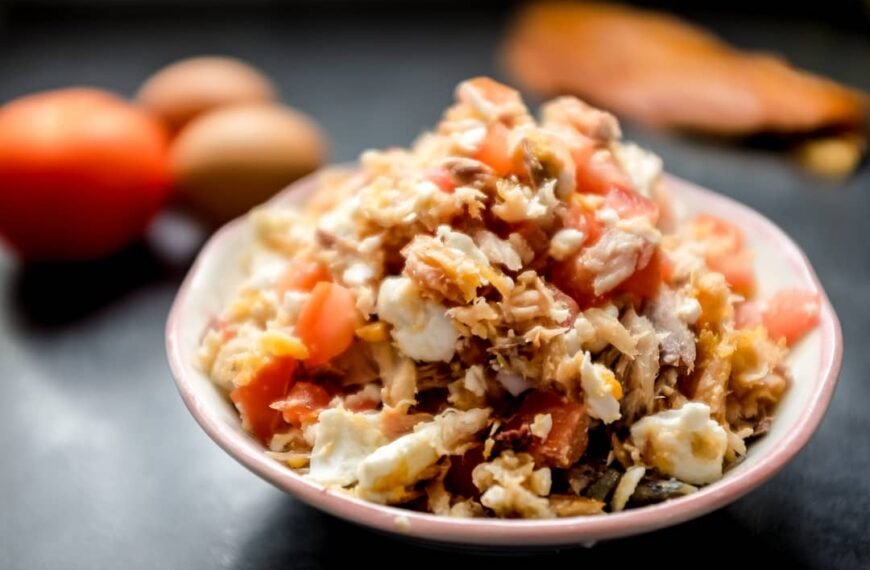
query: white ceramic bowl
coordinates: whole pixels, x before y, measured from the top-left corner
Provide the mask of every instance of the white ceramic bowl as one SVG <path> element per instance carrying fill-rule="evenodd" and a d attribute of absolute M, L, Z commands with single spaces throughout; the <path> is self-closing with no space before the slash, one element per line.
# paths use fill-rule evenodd
<path fill-rule="evenodd" d="M 454 544 L 496 547 L 569 546 L 646 532 L 686 521 L 726 505 L 764 483 L 797 454 L 818 427 L 833 393 L 843 353 L 839 321 L 806 256 L 778 227 L 757 212 L 726 197 L 670 176 L 667 182 L 675 198 L 682 203 L 685 214 L 710 213 L 732 221 L 744 231 L 750 247 L 755 250 L 761 295 L 789 286 L 818 292 L 821 297 L 821 324 L 792 350 L 788 361 L 795 380 L 780 405 L 770 432 L 750 447 L 747 457 L 721 480 L 689 496 L 646 507 L 601 516 L 543 520 L 452 519 L 369 503 L 329 490 L 307 480 L 265 455 L 263 446 L 242 430 L 236 410 L 196 366 L 196 349 L 210 319 L 220 311 L 241 281 L 241 258 L 253 243 L 253 232 L 244 219 L 235 220 L 218 231 L 205 246 L 182 285 L 168 318 L 166 335 L 168 357 L 179 392 L 194 418 L 215 442 L 249 470 L 310 505 L 344 519 L 383 531 L 397 533 L 418 539 Z M 275 205 L 304 201 L 314 187 L 312 178 L 298 182 L 272 200 Z"/>

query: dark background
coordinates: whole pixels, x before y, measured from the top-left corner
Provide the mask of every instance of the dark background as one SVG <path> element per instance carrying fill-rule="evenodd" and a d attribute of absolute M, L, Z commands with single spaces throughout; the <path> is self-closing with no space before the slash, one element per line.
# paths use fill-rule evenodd
<path fill-rule="evenodd" d="M 175 291 L 204 235 L 198 228 L 171 211 L 157 221 L 148 239 L 103 262 L 84 265 L 23 266 L 0 249 L 0 480 L 0 568 L 312 568 L 364 563 L 395 565 L 470 563 L 528 568 L 530 559 L 466 560 L 455 554 L 428 551 L 345 524 L 307 507 L 251 475 L 215 446 L 190 418 L 174 388 L 164 356 L 164 321 Z M 0 6 L 0 102 L 37 90 L 77 84 L 97 85 L 131 96 L 148 74 L 177 58 L 205 53 L 232 54 L 249 60 L 274 77 L 286 101 L 317 118 L 331 136 L 333 161 L 350 160 L 366 147 L 404 144 L 437 119 L 457 81 L 482 72 L 502 76 L 493 55 L 509 11 L 499 3 L 388 4 L 251 2 L 241 6 L 225 2 L 150 3 L 65 1 L 21 2 Z M 838 389 L 825 422 L 802 454 L 767 485 L 731 506 L 678 528 L 565 553 L 548 553 L 544 564 L 697 567 L 721 561 L 738 567 L 867 568 L 870 564 L 870 352 L 866 347 L 870 325 L 870 253 L 867 224 L 870 213 L 870 169 L 867 164 L 847 182 L 823 181 L 805 172 L 781 153 L 641 130 L 629 124 L 625 134 L 660 153 L 670 171 L 737 198 L 778 222 L 806 250 L 842 319 L 846 353 Z M 712 2 L 700 11 L 687 1 L 669 5 L 740 46 L 777 52 L 801 66 L 866 90 L 870 89 L 870 44 L 865 3 L 840 0 L 801 8 L 778 2 Z"/>

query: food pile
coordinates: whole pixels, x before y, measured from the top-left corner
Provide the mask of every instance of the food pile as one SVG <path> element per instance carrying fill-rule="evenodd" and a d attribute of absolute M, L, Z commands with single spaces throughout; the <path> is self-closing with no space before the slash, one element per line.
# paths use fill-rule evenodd
<path fill-rule="evenodd" d="M 600 514 L 678 497 L 714 482 L 746 454 L 748 444 L 768 431 L 778 403 L 788 389 L 787 347 L 814 326 L 820 308 L 815 294 L 784 290 L 768 300 L 755 300 L 752 255 L 735 225 L 708 215 L 679 223 L 662 178 L 659 158 L 622 140 L 616 118 L 569 96 L 545 103 L 536 122 L 514 90 L 483 77 L 462 82 L 440 124 L 409 148 L 364 152 L 356 169 L 325 172 L 305 207 L 263 207 L 250 216 L 258 238 L 242 287 L 205 333 L 200 351 L 202 369 L 233 400 L 244 427 L 268 448 L 268 454 L 315 483 L 371 501 L 449 516 L 539 518 Z"/>

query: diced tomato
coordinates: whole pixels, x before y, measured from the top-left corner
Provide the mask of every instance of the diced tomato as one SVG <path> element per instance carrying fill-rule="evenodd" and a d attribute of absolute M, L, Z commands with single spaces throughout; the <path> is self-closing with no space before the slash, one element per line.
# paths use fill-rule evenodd
<path fill-rule="evenodd" d="M 705 260 L 709 268 L 723 274 L 732 290 L 746 297 L 751 296 L 756 288 L 752 251 L 744 249 L 744 241 L 742 231 L 733 224 L 718 217 L 707 214 L 702 214 L 693 219 L 690 223 L 690 228 L 693 238 L 706 244 Z"/>
<path fill-rule="evenodd" d="M 708 214 L 700 214 L 690 222 L 694 239 L 706 242 L 709 255 L 717 256 L 729 253 L 735 253 L 743 249 L 743 235 L 740 229 L 730 222 Z"/>
<path fill-rule="evenodd" d="M 297 334 L 309 350 L 309 357 L 306 361 L 307 366 L 315 366 L 326 362 L 345 351 L 352 343 L 357 323 L 357 312 L 353 293 L 348 289 L 337 284 L 325 282 L 315 284 L 310 297 L 301 311 L 296 326 Z"/>
<path fill-rule="evenodd" d="M 508 139 L 509 131 L 508 127 L 501 123 L 494 123 L 488 127 L 487 133 L 481 145 L 473 157 L 491 168 L 500 176 L 507 176 L 516 170 L 516 163 L 510 151 L 510 147 Z"/>
<path fill-rule="evenodd" d="M 581 310 L 597 305 L 605 299 L 595 296 L 593 283 L 595 275 L 589 271 L 581 261 L 581 254 L 577 254 L 554 264 L 551 276 L 552 282 L 562 291 L 573 299 Z"/>
<path fill-rule="evenodd" d="M 314 261 L 302 259 L 295 259 L 279 279 L 276 288 L 277 292 L 282 295 L 288 291 L 300 291 L 307 292 L 312 290 L 317 283 L 331 281 L 331 276 L 328 270 L 321 264 Z"/>
<path fill-rule="evenodd" d="M 442 167 L 434 168 L 428 171 L 426 175 L 426 178 L 437 185 L 439 189 L 446 193 L 453 193 L 457 185 L 451 173 L 446 169 Z"/>
<path fill-rule="evenodd" d="M 478 445 L 469 449 L 462 455 L 451 456 L 451 465 L 444 482 L 448 491 L 466 498 L 471 498 L 478 499 L 480 495 L 480 491 L 473 483 L 472 473 L 475 467 L 484 461 L 483 452 L 483 446 Z"/>
<path fill-rule="evenodd" d="M 641 216 L 647 217 L 654 225 L 657 223 L 659 215 L 659 207 L 651 200 L 629 188 L 614 185 L 607 192 L 605 196 L 605 207 L 609 207 L 615 210 L 619 214 L 620 218 L 626 219 Z"/>
<path fill-rule="evenodd" d="M 329 392 L 321 386 L 311 382 L 296 382 L 279 406 L 285 422 L 298 427 L 310 424 L 316 420 L 320 410 L 328 406 L 332 398 Z"/>
<path fill-rule="evenodd" d="M 580 139 L 584 144 L 576 145 L 572 150 L 572 156 L 575 162 L 576 172 L 576 184 L 578 191 L 605 196 L 612 188 L 631 189 L 632 185 L 630 180 L 611 152 L 605 149 L 590 139 Z"/>
<path fill-rule="evenodd" d="M 586 208 L 579 204 L 572 204 L 567 217 L 567 225 L 572 228 L 584 233 L 586 237 L 584 241 L 584 245 L 590 245 L 595 243 L 599 238 L 603 232 L 603 224 L 595 217 L 595 212 Z"/>
<path fill-rule="evenodd" d="M 727 282 L 733 291 L 745 297 L 750 297 L 754 292 L 756 286 L 752 252 L 747 250 L 724 253 L 717 255 L 706 254 L 706 264 L 712 270 L 723 274 Z"/>
<path fill-rule="evenodd" d="M 743 301 L 736 304 L 734 317 L 735 321 L 735 327 L 739 329 L 745 329 L 754 327 L 762 323 L 763 311 L 759 304 L 753 301 Z"/>
<path fill-rule="evenodd" d="M 515 417 L 521 422 L 529 425 L 534 422 L 535 416 L 541 414 L 549 414 L 552 419 L 552 428 L 544 441 L 535 437 L 528 450 L 538 463 L 560 468 L 567 468 L 577 462 L 585 451 L 588 444 L 587 432 L 589 423 L 585 408 L 582 404 L 570 401 L 553 391 L 532 390 L 526 393 Z"/>
<path fill-rule="evenodd" d="M 278 358 L 272 360 L 258 371 L 250 382 L 233 390 L 230 395 L 231 399 L 240 411 L 243 422 L 247 427 L 262 443 L 267 444 L 273 435 L 284 425 L 281 412 L 270 408 L 271 404 L 284 398 L 288 392 L 292 383 L 297 362 L 289 358 Z"/>
<path fill-rule="evenodd" d="M 773 295 L 768 301 L 762 316 L 762 321 L 771 338 L 784 338 L 787 344 L 791 345 L 802 337 L 818 324 L 820 313 L 820 299 L 818 294 L 809 291 L 794 289 L 784 289 Z"/>
<path fill-rule="evenodd" d="M 663 281 L 663 255 L 658 247 L 657 247 L 646 266 L 637 271 L 617 287 L 617 292 L 632 295 L 640 299 L 650 299 L 656 295 Z"/>

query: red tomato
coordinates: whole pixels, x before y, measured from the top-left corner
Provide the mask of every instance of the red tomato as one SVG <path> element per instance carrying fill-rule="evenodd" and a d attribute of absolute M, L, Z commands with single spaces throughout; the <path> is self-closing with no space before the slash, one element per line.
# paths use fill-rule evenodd
<path fill-rule="evenodd" d="M 516 167 L 515 162 L 510 152 L 510 148 L 508 140 L 509 129 L 504 125 L 500 123 L 494 123 L 488 127 L 487 133 L 480 147 L 473 157 L 491 168 L 500 176 L 506 176 L 512 173 Z"/>
<path fill-rule="evenodd" d="M 160 124 L 139 109 L 105 92 L 80 88 L 47 92 L 20 98 L 0 108 L 0 232 L 23 257 L 31 259 L 92 259 L 114 252 L 141 235 L 168 195 L 170 184 L 167 136 Z"/>
<path fill-rule="evenodd" d="M 732 290 L 746 297 L 751 296 L 755 289 L 755 276 L 753 264 L 753 257 L 750 251 L 744 249 L 743 234 L 734 224 L 720 218 L 707 214 L 702 214 L 693 219 L 690 223 L 690 229 L 694 238 L 705 243 L 707 247 L 705 257 L 707 265 L 713 270 L 723 274 Z"/>
<path fill-rule="evenodd" d="M 784 289 L 773 295 L 768 301 L 762 316 L 762 321 L 771 338 L 784 338 L 789 345 L 794 343 L 816 326 L 819 320 L 820 308 L 820 299 L 818 294 L 807 291 L 795 289 Z"/>
<path fill-rule="evenodd" d="M 735 323 L 735 327 L 739 329 L 745 329 L 754 327 L 762 323 L 763 311 L 759 304 L 753 301 L 743 301 L 734 305 L 735 311 L 734 315 Z"/>
<path fill-rule="evenodd" d="M 331 275 L 327 269 L 318 262 L 302 259 L 295 259 L 279 279 L 276 288 L 280 295 L 288 291 L 298 291 L 307 292 L 312 290 L 317 283 L 331 281 Z"/>
<path fill-rule="evenodd" d="M 427 173 L 427 178 L 438 186 L 441 191 L 448 193 L 453 193 L 457 185 L 453 178 L 452 174 L 441 166 L 440 168 L 434 168 Z"/>
<path fill-rule="evenodd" d="M 631 182 L 622 168 L 618 163 L 612 153 L 601 148 L 592 139 L 585 139 L 585 143 L 575 147 L 571 152 L 575 162 L 576 174 L 576 183 L 578 191 L 586 193 L 605 195 L 613 188 L 618 188 L 629 190 L 633 187 Z"/>
<path fill-rule="evenodd" d="M 320 410 L 328 406 L 332 398 L 329 392 L 322 387 L 311 382 L 296 382 L 287 394 L 279 408 L 285 422 L 298 427 L 312 423 L 316 420 Z"/>
<path fill-rule="evenodd" d="M 602 299 L 594 294 L 593 280 L 595 276 L 581 262 L 581 254 L 576 254 L 555 264 L 551 276 L 553 283 L 562 291 L 571 297 L 577 304 L 581 310 L 598 304 Z"/>
<path fill-rule="evenodd" d="M 743 250 L 735 252 L 724 253 L 717 255 L 706 255 L 706 262 L 709 268 L 724 275 L 727 282 L 733 291 L 748 298 L 755 292 L 755 276 L 753 262 L 753 254 L 749 251 Z"/>
<path fill-rule="evenodd" d="M 572 204 L 568 214 L 567 225 L 584 233 L 586 237 L 584 241 L 584 245 L 590 245 L 596 242 L 603 232 L 604 228 L 602 224 L 596 217 L 594 212 L 578 204 Z"/>
<path fill-rule="evenodd" d="M 316 284 L 309 299 L 303 307 L 296 325 L 296 330 L 300 338 L 309 350 L 309 357 L 306 361 L 307 366 L 315 366 L 324 363 L 345 351 L 352 343 L 357 323 L 357 314 L 353 293 L 348 289 L 333 283 L 321 282 Z"/>
<path fill-rule="evenodd" d="M 628 294 L 641 299 L 650 299 L 656 295 L 663 281 L 664 270 L 663 255 L 658 247 L 657 247 L 649 261 L 645 267 L 637 271 L 617 287 L 616 292 Z"/>
<path fill-rule="evenodd" d="M 609 207 L 615 210 L 619 214 L 620 218 L 626 219 L 639 216 L 647 217 L 655 226 L 659 217 L 659 208 L 654 202 L 631 189 L 620 186 L 612 186 L 607 192 L 605 196 L 605 207 Z"/>
<path fill-rule="evenodd" d="M 532 390 L 526 393 L 515 417 L 522 423 L 531 424 L 537 414 L 550 414 L 552 421 L 552 427 L 546 439 L 535 438 L 528 451 L 535 457 L 536 462 L 560 468 L 567 468 L 577 462 L 585 451 L 588 444 L 587 432 L 589 423 L 585 408 L 582 404 L 570 401 L 556 393 L 551 391 Z"/>
<path fill-rule="evenodd" d="M 244 424 L 262 443 L 267 444 L 273 435 L 284 425 L 281 412 L 271 408 L 271 404 L 283 399 L 287 394 L 292 383 L 297 361 L 287 358 L 279 358 L 271 361 L 260 369 L 249 383 L 234 390 L 230 393 L 231 399 L 239 410 Z"/>
<path fill-rule="evenodd" d="M 695 238 L 706 242 L 708 247 L 708 255 L 715 256 L 731 253 L 735 253 L 743 249 L 743 235 L 739 228 L 726 220 L 707 214 L 701 214 L 691 221 L 692 232 Z"/>

